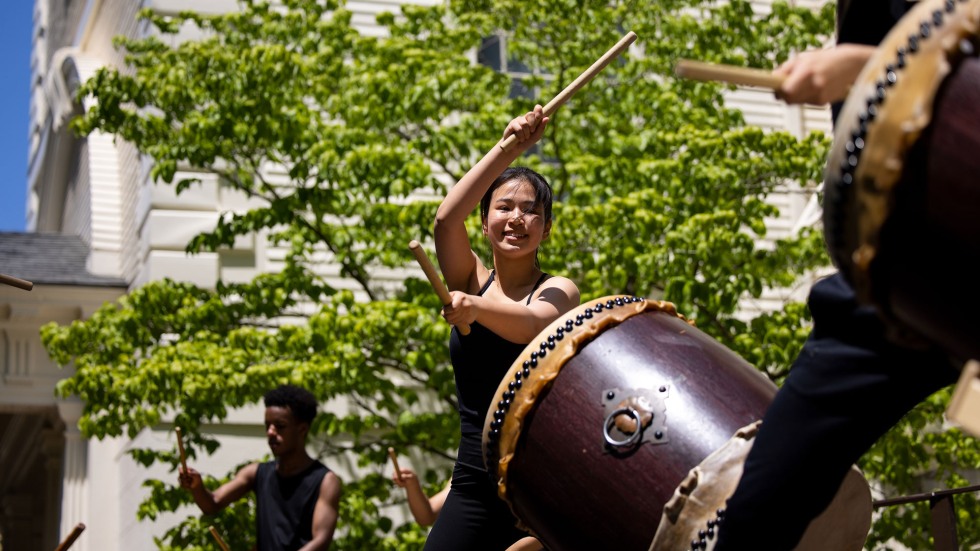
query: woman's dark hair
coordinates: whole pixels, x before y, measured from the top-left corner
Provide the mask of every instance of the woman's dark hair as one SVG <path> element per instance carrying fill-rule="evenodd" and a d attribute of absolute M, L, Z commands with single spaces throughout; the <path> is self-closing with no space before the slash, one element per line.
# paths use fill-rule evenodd
<path fill-rule="evenodd" d="M 265 407 L 279 407 L 288 408 L 294 417 L 299 421 L 308 424 L 312 422 L 316 415 L 318 405 L 316 399 L 312 393 L 305 389 L 294 385 L 282 385 L 264 394 L 264 401 Z"/>
<path fill-rule="evenodd" d="M 508 168 L 492 182 L 489 188 L 481 200 L 481 218 L 486 219 L 490 209 L 491 198 L 494 191 L 503 184 L 514 180 L 518 180 L 532 185 L 535 190 L 535 206 L 541 205 L 543 209 L 544 221 L 549 222 L 552 218 L 552 210 L 553 194 L 552 189 L 542 175 L 527 167 L 518 166 Z"/>

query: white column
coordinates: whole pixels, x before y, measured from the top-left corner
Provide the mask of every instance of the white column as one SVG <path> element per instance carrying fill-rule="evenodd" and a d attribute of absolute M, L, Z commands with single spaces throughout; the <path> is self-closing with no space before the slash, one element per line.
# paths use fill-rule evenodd
<path fill-rule="evenodd" d="M 43 543 L 44 549 L 55 549 L 60 541 L 58 537 L 60 530 L 59 522 L 62 473 L 62 463 L 64 455 L 64 441 L 63 430 L 52 428 L 45 428 L 42 432 L 42 454 L 44 459 L 45 469 L 44 509 L 43 514 Z"/>
<path fill-rule="evenodd" d="M 80 521 L 90 526 L 88 500 L 88 476 L 87 467 L 88 443 L 82 436 L 78 428 L 78 422 L 81 416 L 83 404 L 79 401 L 58 401 L 59 413 L 65 424 L 65 439 L 62 484 L 62 499 L 59 541 L 63 540 Z M 72 547 L 72 551 L 86 551 L 88 540 L 84 531 Z"/>

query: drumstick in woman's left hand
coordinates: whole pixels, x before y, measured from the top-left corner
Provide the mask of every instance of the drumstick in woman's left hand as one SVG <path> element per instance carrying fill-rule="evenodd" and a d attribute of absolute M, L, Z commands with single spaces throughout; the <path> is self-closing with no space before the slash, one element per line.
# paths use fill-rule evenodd
<path fill-rule="evenodd" d="M 209 530 L 214 538 L 222 549 L 224 551 L 230 551 L 229 547 L 226 544 L 220 536 L 217 530 L 214 526 L 209 526 Z"/>
<path fill-rule="evenodd" d="M 412 240 L 408 245 L 415 256 L 422 269 L 436 293 L 444 305 L 449 305 L 452 301 L 450 294 L 437 271 L 418 241 Z M 468 335 L 470 331 L 469 324 L 459 324 L 457 327 L 462 335 Z"/>

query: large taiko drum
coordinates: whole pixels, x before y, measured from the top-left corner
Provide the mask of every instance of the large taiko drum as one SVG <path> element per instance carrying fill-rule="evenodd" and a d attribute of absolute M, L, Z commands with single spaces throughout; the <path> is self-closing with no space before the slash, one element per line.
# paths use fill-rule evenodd
<path fill-rule="evenodd" d="M 980 22 L 980 0 L 922 0 L 904 16 L 880 44 L 852 88 L 838 117 L 832 152 L 825 171 L 824 233 L 833 261 L 855 289 L 861 301 L 877 307 L 897 343 L 920 347 L 939 346 L 957 362 L 980 357 L 980 280 L 976 267 L 980 258 L 980 68 L 978 30 Z"/>
<path fill-rule="evenodd" d="M 654 549 L 672 549 L 676 540 L 688 542 L 680 550 L 690 548 L 691 537 L 717 518 L 717 507 L 700 511 L 688 498 L 707 502 L 707 492 L 722 508 L 741 472 L 741 465 L 755 426 L 775 394 L 776 386 L 748 363 L 677 314 L 673 304 L 619 296 L 589 301 L 561 317 L 529 344 L 501 382 L 484 427 L 483 451 L 488 470 L 497 481 L 498 491 L 524 527 L 537 536 L 550 551 L 610 549 L 648 550 L 656 537 L 667 543 Z M 870 495 L 863 477 L 858 476 L 865 489 L 858 517 L 867 516 L 859 539 L 862 544 L 871 518 Z"/>

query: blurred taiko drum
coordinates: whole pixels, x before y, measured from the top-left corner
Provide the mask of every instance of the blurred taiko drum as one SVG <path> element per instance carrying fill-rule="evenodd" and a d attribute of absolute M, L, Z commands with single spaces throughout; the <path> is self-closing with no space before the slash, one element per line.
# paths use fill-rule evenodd
<path fill-rule="evenodd" d="M 643 550 L 650 548 L 667 505 L 684 526 L 669 527 L 671 541 L 696 533 L 718 514 L 715 508 L 703 514 L 684 504 L 694 488 L 679 488 L 708 457 L 737 438 L 734 466 L 721 475 L 727 484 L 703 483 L 697 492 L 713 491 L 722 507 L 741 472 L 747 433 L 762 416 L 777 387 L 743 359 L 686 321 L 670 303 L 620 296 L 591 300 L 561 317 L 524 350 L 500 384 L 484 428 L 484 454 L 489 473 L 497 478 L 498 492 L 519 519 L 550 551 L 610 549 Z M 870 523 L 870 493 L 865 508 Z"/>
<path fill-rule="evenodd" d="M 922 0 L 897 23 L 875 51 L 852 88 L 838 116 L 832 150 L 825 170 L 824 229 L 827 245 L 835 264 L 856 290 L 860 300 L 877 308 L 896 343 L 918 347 L 939 346 L 958 363 L 980 356 L 980 292 L 976 267 L 980 258 L 980 68 L 978 30 L 980 23 L 980 0 Z"/>

